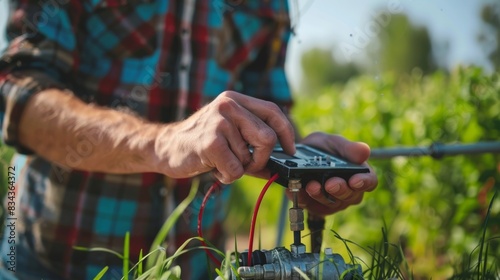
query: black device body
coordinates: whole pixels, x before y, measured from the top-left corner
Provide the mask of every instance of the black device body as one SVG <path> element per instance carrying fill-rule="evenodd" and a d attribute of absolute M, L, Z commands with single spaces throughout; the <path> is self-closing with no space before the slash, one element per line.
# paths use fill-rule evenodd
<path fill-rule="evenodd" d="M 293 156 L 286 154 L 280 146 L 276 146 L 273 151 L 268 162 L 267 166 L 270 170 L 272 174 L 278 173 L 279 177 L 275 182 L 287 188 L 289 179 L 300 179 L 303 187 L 310 181 L 315 180 L 323 184 L 328 179 L 332 177 L 339 177 L 347 180 L 353 175 L 359 173 L 370 173 L 367 167 L 351 163 L 342 158 L 327 153 L 318 149 L 302 144 L 296 144 L 296 152 Z"/>

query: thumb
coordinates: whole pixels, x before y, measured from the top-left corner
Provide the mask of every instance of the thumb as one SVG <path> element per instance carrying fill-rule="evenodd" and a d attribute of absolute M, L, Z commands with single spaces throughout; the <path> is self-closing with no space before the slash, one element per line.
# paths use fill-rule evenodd
<path fill-rule="evenodd" d="M 323 133 L 314 133 L 303 139 L 302 143 L 310 145 L 324 150 L 340 156 L 346 159 L 351 162 L 358 164 L 365 162 L 369 158 L 370 154 L 370 147 L 366 143 L 360 142 L 356 142 L 350 141 L 343 137 L 339 135 L 330 135 Z"/>
<path fill-rule="evenodd" d="M 369 145 L 363 142 L 352 142 L 347 140 L 345 141 L 349 141 L 344 145 L 342 150 L 338 151 L 339 155 L 340 155 L 349 161 L 350 161 L 357 164 L 361 164 L 366 161 L 367 161 L 370 155 L 370 149 Z"/>

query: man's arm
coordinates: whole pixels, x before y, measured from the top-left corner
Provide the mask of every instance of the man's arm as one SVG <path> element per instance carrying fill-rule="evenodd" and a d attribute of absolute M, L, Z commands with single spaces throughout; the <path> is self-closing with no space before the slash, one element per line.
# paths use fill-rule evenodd
<path fill-rule="evenodd" d="M 85 103 L 86 97 L 85 92 L 71 92 L 67 89 L 78 84 L 74 80 L 78 78 L 80 55 L 78 47 L 81 19 L 86 17 L 84 3 L 75 0 L 61 6 L 56 15 L 48 17 L 48 21 L 38 25 L 26 25 L 26 21 L 31 22 L 45 7 L 36 1 L 11 1 L 12 12 L 8 25 L 9 44 L 0 61 L 0 111 L 4 116 L 2 129 L 4 141 L 25 153 L 35 152 L 39 155 L 59 164 L 85 170 L 120 173 L 143 172 L 149 171 L 162 173 L 172 177 L 187 177 L 212 170 L 221 181 L 228 183 L 242 176 L 245 171 L 250 172 L 264 168 L 273 147 L 278 139 L 288 152 L 294 153 L 293 129 L 276 105 L 233 92 L 223 93 L 212 102 L 184 121 L 170 124 L 155 124 L 128 114 Z M 254 153 L 250 154 L 247 144 L 254 146 Z"/>
<path fill-rule="evenodd" d="M 146 122 L 130 114 L 85 103 L 67 91 L 56 89 L 46 89 L 32 96 L 26 105 L 19 126 L 19 141 L 40 156 L 64 166 L 83 170 L 122 173 L 156 171 L 159 161 L 154 152 L 154 142 L 160 129 L 159 125 Z"/>
<path fill-rule="evenodd" d="M 214 171 L 216 177 L 224 183 L 229 183 L 241 177 L 244 173 L 263 169 L 275 144 L 279 140 L 289 153 L 294 153 L 293 129 L 283 113 L 272 103 L 245 96 L 234 92 L 225 92 L 212 102 L 184 121 L 170 124 L 158 124 L 147 122 L 135 116 L 122 112 L 87 104 L 75 97 L 71 93 L 57 89 L 47 89 L 33 95 L 27 103 L 20 121 L 19 138 L 21 143 L 41 156 L 62 165 L 84 170 L 116 173 L 159 172 L 175 178 L 192 176 L 209 171 Z M 254 154 L 249 154 L 248 145 L 254 146 Z"/>

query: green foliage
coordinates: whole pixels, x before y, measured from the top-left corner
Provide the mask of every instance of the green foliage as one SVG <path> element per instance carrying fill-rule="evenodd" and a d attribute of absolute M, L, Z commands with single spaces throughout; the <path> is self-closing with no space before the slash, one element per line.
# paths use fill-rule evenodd
<path fill-rule="evenodd" d="M 478 246 L 469 254 L 464 254 L 461 262 L 455 270 L 456 272 L 451 279 L 498 279 L 500 267 L 497 261 L 490 262 L 488 259 L 490 258 L 489 251 L 490 247 L 496 239 L 500 239 L 500 236 L 495 237 L 490 239 L 486 239 L 488 224 L 492 206 L 498 193 L 496 191 L 491 201 L 484 224 L 482 228 L 482 236 Z"/>
<path fill-rule="evenodd" d="M 500 156 L 495 154 L 446 157 L 440 160 L 425 157 L 399 158 L 370 161 L 379 176 L 379 188 L 368 194 L 360 205 L 351 207 L 328 218 L 327 227 L 359 244 L 348 249 L 336 244 L 346 242 L 334 234 L 325 231 L 325 244 L 352 260 L 357 259 L 364 260 L 366 267 L 375 267 L 369 263 L 382 264 L 394 268 L 395 264 L 402 266 L 406 276 L 411 275 L 416 279 L 470 278 L 491 279 L 498 277 L 500 258 L 500 199 L 492 200 L 493 193 L 500 188 Z M 331 85 L 315 92 L 296 96 L 297 105 L 291 113 L 302 135 L 317 131 L 341 134 L 350 139 L 364 141 L 373 148 L 401 146 L 427 146 L 433 142 L 452 143 L 471 143 L 500 139 L 500 73 L 488 75 L 476 68 L 458 69 L 449 75 L 439 72 L 427 76 L 418 70 L 412 70 L 410 74 L 398 75 L 387 73 L 376 77 L 362 76 L 352 79 L 344 86 Z M 151 252 L 143 257 L 128 271 L 137 271 L 139 279 L 180 279 L 180 270 L 171 261 L 191 249 L 180 248 L 173 256 L 166 256 L 163 248 L 157 246 L 181 213 L 183 205 L 167 222 Z M 232 230 L 247 234 L 253 205 L 264 180 L 245 177 L 236 186 L 228 224 Z M 269 189 L 261 207 L 259 221 L 264 234 L 263 248 L 273 248 L 274 232 L 265 231 L 270 227 L 275 231 L 283 188 L 276 186 Z M 9 163 L 13 151 L 0 146 L 4 165 Z M 366 273 L 389 276 L 388 271 L 379 267 Z M 139 268 L 146 259 L 153 261 L 144 272 Z M 380 228 L 387 229 L 380 244 Z M 111 252 L 124 259 L 125 254 Z M 105 267 L 97 277 L 105 276 Z M 87 250 L 106 250 L 101 247 Z M 387 259 L 393 260 L 386 264 Z"/>
<path fill-rule="evenodd" d="M 110 267 L 106 266 L 94 277 L 94 280 L 98 280 L 102 279 L 102 278 L 106 273 L 109 268 Z"/>
<path fill-rule="evenodd" d="M 382 237 L 380 241 L 373 246 L 361 246 L 357 243 L 353 241 L 345 239 L 339 235 L 336 231 L 332 230 L 331 231 L 338 240 L 342 241 L 349 257 L 351 263 L 355 264 L 359 262 L 363 263 L 366 268 L 363 274 L 363 279 L 413 279 L 413 276 L 409 270 L 403 253 L 400 246 L 398 246 L 389 242 L 387 233 L 385 228 L 382 228 Z M 361 260 L 355 256 L 351 247 L 355 247 L 364 251 L 370 256 L 369 259 Z"/>
<path fill-rule="evenodd" d="M 169 245 L 163 242 L 166 238 L 172 227 L 195 197 L 199 186 L 199 180 L 194 180 L 190 191 L 188 195 L 175 209 L 166 221 L 155 239 L 149 252 L 146 256 L 142 256 L 142 249 L 141 251 L 138 262 L 130 268 L 129 250 L 130 246 L 130 234 L 127 232 L 124 239 L 124 245 L 123 254 L 104 248 L 88 248 L 75 246 L 74 250 L 91 251 L 95 251 L 106 252 L 114 255 L 123 260 L 123 275 L 122 280 L 128 280 L 130 275 L 134 275 L 133 279 L 141 280 L 142 279 L 158 279 L 164 280 L 170 279 L 172 280 L 181 279 L 181 270 L 179 266 L 174 265 L 174 261 L 181 255 L 194 250 L 199 250 L 206 249 L 211 250 L 221 256 L 225 256 L 224 253 L 212 246 L 208 247 L 201 246 L 197 246 L 193 248 L 185 249 L 190 242 L 204 240 L 199 237 L 193 237 L 186 240 L 176 251 L 172 256 L 167 256 L 165 248 L 159 245 Z M 96 280 L 102 279 L 105 275 L 108 269 L 107 265 L 93 278 Z M 143 263 L 147 261 L 147 270 L 143 272 Z M 225 263 L 223 265 L 231 266 Z"/>
<path fill-rule="evenodd" d="M 168 234 L 178 220 L 182 214 L 193 200 L 195 197 L 199 187 L 199 180 L 197 179 L 193 181 L 190 191 L 188 195 L 175 209 L 164 223 L 162 227 L 155 238 L 151 246 L 150 251 L 151 252 L 155 251 L 158 247 L 162 245 L 163 241 L 166 240 Z M 148 267 L 152 266 L 159 261 L 159 257 L 160 253 L 148 259 Z"/>
<path fill-rule="evenodd" d="M 497 2 L 493 3 L 494 2 L 486 4 L 481 11 L 481 20 L 485 23 L 483 29 L 480 33 L 478 38 L 480 43 L 484 46 L 488 54 L 488 58 L 489 58 L 495 70 L 500 70 L 500 3 Z"/>
<path fill-rule="evenodd" d="M 403 14 L 394 14 L 390 19 L 382 31 L 378 33 L 377 48 L 374 41 L 371 45 L 373 49 L 371 50 L 373 59 L 372 62 L 379 62 L 378 65 L 371 65 L 378 71 L 387 72 L 391 72 L 397 75 L 402 74 L 409 74 L 414 68 L 418 68 L 425 73 L 431 73 L 436 69 L 432 53 L 432 47 L 430 37 L 427 28 L 412 25 L 407 16 Z M 375 19 L 376 22 L 382 22 L 383 20 L 379 20 Z"/>
<path fill-rule="evenodd" d="M 371 162 L 379 177 L 379 186 L 376 191 L 367 195 L 362 204 L 348 209 L 331 217 L 333 224 L 342 227 L 343 235 L 364 245 L 373 244 L 384 221 L 388 221 L 388 235 L 392 243 L 401 243 L 405 255 L 416 276 L 439 278 L 449 275 L 452 270 L 452 264 L 458 262 L 463 252 L 471 252 L 478 243 L 480 230 L 493 189 L 500 189 L 498 170 L 500 156 L 493 154 L 447 157 L 440 160 L 425 157 L 395 158 L 391 160 L 375 160 Z M 486 75 L 478 68 L 458 69 L 449 76 L 439 72 L 425 77 L 419 70 L 398 78 L 394 75 L 386 74 L 377 79 L 367 76 L 352 79 L 343 87 L 328 87 L 315 96 L 296 95 L 297 105 L 292 113 L 302 135 L 317 131 L 341 134 L 350 139 L 366 142 L 372 147 L 417 146 L 427 146 L 433 142 L 452 143 L 474 143 L 480 141 L 500 139 L 500 74 Z M 491 225 L 487 231 L 491 236 L 500 235 L 500 206 L 497 201 L 491 213 Z M 494 256 L 492 262 L 499 262 L 500 250 L 498 242 L 493 242 L 489 253 Z"/>
<path fill-rule="evenodd" d="M 304 81 L 303 88 L 309 92 L 314 92 L 321 89 L 324 85 L 341 82 L 347 82 L 352 77 L 359 75 L 361 71 L 354 63 L 340 63 L 332 56 L 332 52 L 326 49 L 313 48 L 304 53 L 301 59 L 301 64 L 303 71 Z"/>

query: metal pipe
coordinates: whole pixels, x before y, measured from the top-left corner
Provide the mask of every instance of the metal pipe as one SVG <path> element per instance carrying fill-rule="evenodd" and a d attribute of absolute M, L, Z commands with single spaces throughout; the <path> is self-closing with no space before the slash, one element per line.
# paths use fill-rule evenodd
<path fill-rule="evenodd" d="M 451 144 L 447 145 L 440 143 L 434 143 L 428 147 L 407 147 L 385 148 L 380 148 L 372 149 L 370 158 L 375 159 L 385 159 L 400 156 L 414 157 L 421 156 L 430 156 L 434 158 L 441 158 L 444 156 L 470 154 L 493 153 L 500 153 L 500 142 L 480 142 L 473 144 Z"/>

